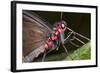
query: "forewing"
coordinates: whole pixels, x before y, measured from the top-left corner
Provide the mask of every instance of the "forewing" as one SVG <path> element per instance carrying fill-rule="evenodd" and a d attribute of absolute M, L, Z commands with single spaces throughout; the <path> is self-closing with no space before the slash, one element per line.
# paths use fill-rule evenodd
<path fill-rule="evenodd" d="M 51 28 L 47 25 L 51 25 L 49 24 L 45 21 L 44 21 L 37 15 L 29 11 L 27 11 L 23 10 L 23 55 L 24 57 L 30 53 L 32 53 L 30 52 L 36 49 L 38 49 L 38 47 L 41 47 L 39 46 L 44 45 L 45 41 L 47 40 L 51 33 Z"/>

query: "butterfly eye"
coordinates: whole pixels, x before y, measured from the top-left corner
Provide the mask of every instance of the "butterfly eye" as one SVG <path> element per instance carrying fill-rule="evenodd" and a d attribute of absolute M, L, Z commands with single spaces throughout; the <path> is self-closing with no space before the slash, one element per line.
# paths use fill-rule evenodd
<path fill-rule="evenodd" d="M 53 29 L 55 32 L 56 28 L 56 27 L 54 27 Z"/>
<path fill-rule="evenodd" d="M 61 24 L 62 28 L 65 28 L 65 26 L 62 22 L 62 26 Z"/>

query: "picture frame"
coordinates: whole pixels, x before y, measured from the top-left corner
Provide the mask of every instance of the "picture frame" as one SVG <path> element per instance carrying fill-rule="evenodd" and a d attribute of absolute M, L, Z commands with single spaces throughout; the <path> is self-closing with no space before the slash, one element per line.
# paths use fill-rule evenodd
<path fill-rule="evenodd" d="M 97 54 L 97 26 L 98 8 L 97 6 L 83 5 L 66 4 L 49 3 L 36 2 L 20 1 L 11 1 L 11 71 L 14 72 L 32 71 L 48 70 L 61 69 L 67 69 L 80 68 L 97 67 L 98 63 Z M 58 15 L 61 13 L 59 12 L 63 12 L 63 16 L 65 16 L 64 20 L 65 19 L 67 15 L 68 22 L 69 24 L 71 20 L 69 19 L 73 19 L 73 22 L 70 23 L 74 23 L 74 20 L 75 20 L 77 25 L 77 22 L 79 22 L 74 19 L 76 18 L 81 21 L 80 22 L 85 24 L 85 20 L 84 20 L 85 19 L 89 21 L 87 21 L 86 24 L 89 23 L 90 24 L 89 27 L 87 25 L 86 26 L 84 25 L 84 28 L 86 29 L 86 33 L 88 31 L 90 32 L 85 35 L 88 36 L 91 40 L 91 44 L 90 49 L 91 47 L 90 54 L 90 59 L 82 60 L 81 62 L 81 60 L 63 61 L 55 61 L 57 60 L 42 62 L 26 62 L 28 63 L 23 62 L 23 42 L 23 33 L 24 27 L 23 22 L 24 24 L 24 19 L 23 17 L 24 11 L 29 12 L 31 13 L 32 11 L 36 13 L 41 17 L 47 19 L 48 23 L 49 21 L 49 16 L 51 16 L 51 18 L 50 19 L 52 19 L 51 21 L 55 22 L 54 21 L 61 16 Z M 74 25 L 69 25 L 69 27 L 74 29 Z M 75 18 L 73 18 L 74 15 L 77 14 L 76 17 Z M 81 19 L 81 17 L 84 22 L 83 22 L 79 19 Z M 78 19 L 78 14 L 79 14 L 79 18 Z M 59 16 L 58 18 L 55 16 Z M 81 27 L 80 25 L 80 28 L 82 28 L 83 26 Z M 24 60 L 28 61 L 27 59 Z M 85 17 L 83 18 L 81 16 Z M 71 17 L 72 14 L 73 16 Z M 47 12 L 47 16 L 46 14 Z M 28 15 L 27 13 L 26 15 Z M 89 30 L 87 29 L 89 28 Z M 44 15 L 41 15 L 42 14 Z M 84 34 L 84 31 L 83 32 Z"/>

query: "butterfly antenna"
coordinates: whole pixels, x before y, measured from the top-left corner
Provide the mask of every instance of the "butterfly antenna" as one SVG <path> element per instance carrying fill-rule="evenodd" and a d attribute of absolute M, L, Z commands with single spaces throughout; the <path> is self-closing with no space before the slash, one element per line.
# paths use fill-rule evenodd
<path fill-rule="evenodd" d="M 62 21 L 63 12 L 61 12 L 60 18 Z"/>

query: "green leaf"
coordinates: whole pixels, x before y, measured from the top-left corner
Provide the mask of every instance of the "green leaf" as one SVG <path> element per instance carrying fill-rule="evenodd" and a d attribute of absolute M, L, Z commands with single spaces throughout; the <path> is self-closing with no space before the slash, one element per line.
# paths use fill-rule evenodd
<path fill-rule="evenodd" d="M 84 45 L 80 48 L 79 48 L 76 50 L 71 54 L 64 59 L 67 60 L 84 60 L 92 58 L 91 57 L 91 53 L 90 42 Z"/>
<path fill-rule="evenodd" d="M 57 53 L 58 51 L 55 53 L 48 54 L 45 59 L 45 61 L 62 61 L 67 60 L 65 61 L 74 60 L 84 60 L 91 59 L 91 51 L 90 42 L 87 43 L 81 47 L 79 48 L 78 48 L 71 53 L 70 53 L 67 55 L 64 51 L 60 53 Z M 59 51 L 63 50 L 62 46 L 60 49 L 59 47 Z"/>

